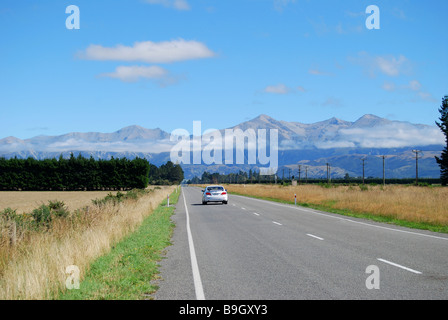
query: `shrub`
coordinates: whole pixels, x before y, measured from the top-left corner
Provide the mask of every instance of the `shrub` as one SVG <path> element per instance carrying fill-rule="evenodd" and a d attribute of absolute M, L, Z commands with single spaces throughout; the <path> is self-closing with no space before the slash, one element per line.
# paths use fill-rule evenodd
<path fill-rule="evenodd" d="M 37 227 L 43 226 L 48 227 L 51 221 L 52 220 L 50 207 L 43 204 L 38 208 L 33 210 L 31 215 L 32 215 L 34 222 Z"/>
<path fill-rule="evenodd" d="M 49 201 L 49 202 L 48 206 L 53 215 L 54 214 L 57 217 L 67 217 L 69 214 L 70 213 L 65 206 L 65 203 L 62 201 Z"/>
<path fill-rule="evenodd" d="M 359 187 L 361 191 L 367 191 L 368 190 L 368 186 L 364 184 L 360 184 Z"/>

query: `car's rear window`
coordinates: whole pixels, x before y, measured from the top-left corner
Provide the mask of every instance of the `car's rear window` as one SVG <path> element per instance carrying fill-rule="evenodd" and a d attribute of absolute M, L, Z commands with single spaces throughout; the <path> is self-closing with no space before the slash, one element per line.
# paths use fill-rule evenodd
<path fill-rule="evenodd" d="M 210 191 L 222 191 L 225 189 L 222 187 L 208 187 L 207 189 Z"/>

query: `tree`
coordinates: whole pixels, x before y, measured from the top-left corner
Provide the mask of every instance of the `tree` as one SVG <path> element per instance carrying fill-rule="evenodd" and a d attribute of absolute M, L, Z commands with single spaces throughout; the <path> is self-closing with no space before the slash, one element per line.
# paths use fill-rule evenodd
<path fill-rule="evenodd" d="M 441 179 L 442 185 L 446 186 L 448 183 L 448 94 L 442 99 L 442 105 L 439 110 L 440 114 L 441 114 L 440 119 L 439 117 L 440 122 L 436 122 L 436 124 L 440 129 L 445 136 L 446 145 L 444 149 L 441 154 L 440 158 L 436 156 L 436 160 L 440 167 L 441 173 Z"/>

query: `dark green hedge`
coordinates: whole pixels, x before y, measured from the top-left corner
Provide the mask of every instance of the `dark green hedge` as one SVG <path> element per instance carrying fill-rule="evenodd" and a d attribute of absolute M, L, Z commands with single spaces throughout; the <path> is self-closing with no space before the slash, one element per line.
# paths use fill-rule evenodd
<path fill-rule="evenodd" d="M 34 191 L 51 190 L 101 190 L 105 189 L 110 190 L 125 190 L 137 188 L 146 188 L 149 181 L 150 164 L 147 160 L 139 158 L 129 160 L 125 158 L 105 160 L 95 160 L 92 156 L 90 159 L 80 156 L 76 157 L 72 154 L 69 159 L 64 159 L 62 156 L 58 159 L 54 159 L 37 160 L 33 158 L 24 159 L 12 158 L 10 159 L 0 158 L 0 190 L 30 190 Z"/>

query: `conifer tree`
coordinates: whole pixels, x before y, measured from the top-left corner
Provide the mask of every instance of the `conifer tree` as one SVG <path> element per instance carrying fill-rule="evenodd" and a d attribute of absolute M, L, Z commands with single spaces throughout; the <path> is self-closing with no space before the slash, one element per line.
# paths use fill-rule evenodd
<path fill-rule="evenodd" d="M 445 136 L 446 145 L 444 149 L 441 154 L 441 157 L 435 157 L 438 164 L 439 164 L 441 173 L 441 179 L 442 185 L 446 186 L 448 183 L 448 94 L 442 99 L 442 105 L 439 110 L 441 116 L 439 117 L 440 122 L 436 122 L 436 124 L 440 129 Z"/>

